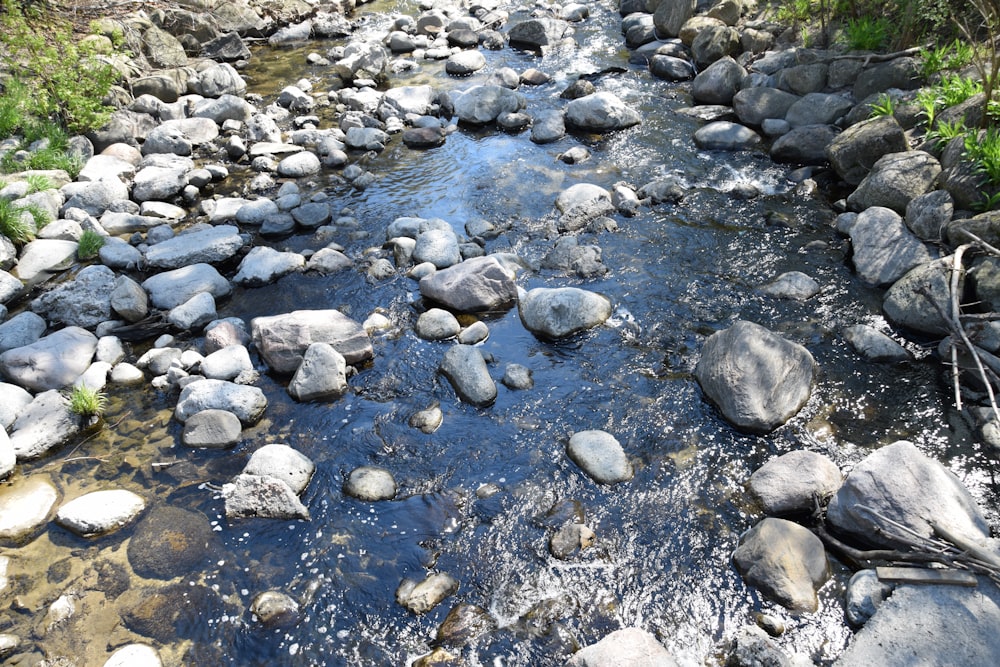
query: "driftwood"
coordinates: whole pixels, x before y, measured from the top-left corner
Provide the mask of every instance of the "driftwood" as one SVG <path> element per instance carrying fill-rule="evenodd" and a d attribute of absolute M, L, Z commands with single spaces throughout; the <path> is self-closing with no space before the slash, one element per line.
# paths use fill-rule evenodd
<path fill-rule="evenodd" d="M 872 532 L 882 536 L 901 546 L 897 549 L 862 550 L 847 544 L 828 531 L 817 499 L 813 530 L 825 545 L 853 568 L 861 569 L 884 563 L 893 566 L 903 565 L 914 566 L 938 565 L 934 572 L 941 571 L 941 566 L 948 572 L 962 571 L 985 576 L 1000 585 L 1000 556 L 956 534 L 945 526 L 929 520 L 935 537 L 926 537 L 870 508 L 862 506 L 856 507 L 878 520 L 872 522 Z M 935 576 L 924 573 L 925 567 L 920 569 L 909 578 L 913 581 L 923 578 L 926 583 L 943 583 L 927 581 Z M 960 575 L 949 577 L 957 581 L 947 583 L 960 583 L 964 578 Z"/>

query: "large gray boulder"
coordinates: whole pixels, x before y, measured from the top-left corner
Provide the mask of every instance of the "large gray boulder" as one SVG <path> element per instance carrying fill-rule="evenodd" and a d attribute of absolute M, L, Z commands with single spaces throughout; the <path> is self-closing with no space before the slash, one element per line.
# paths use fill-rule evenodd
<path fill-rule="evenodd" d="M 356 364 L 372 358 L 373 350 L 370 338 L 361 325 L 336 310 L 304 310 L 278 315 L 254 318 L 251 322 L 252 337 L 258 351 L 274 372 L 286 374 L 294 373 L 301 365 L 304 353 L 314 343 L 325 342 L 334 347 L 344 358 L 347 364 Z"/>
<path fill-rule="evenodd" d="M 503 309 L 512 305 L 517 300 L 517 288 L 514 282 L 514 275 L 492 256 L 471 258 L 422 278 L 419 284 L 421 295 L 426 298 L 442 304 L 451 310 L 462 313 L 471 313 Z"/>
<path fill-rule="evenodd" d="M 917 586 L 898 585 L 892 595 L 879 606 L 877 612 L 853 638 L 844 653 L 834 663 L 834 667 L 910 667 L 916 664 L 937 667 L 954 665 L 985 666 L 994 665 L 1000 652 L 1000 587 L 984 579 L 975 587 L 921 585 Z"/>
<path fill-rule="evenodd" d="M 142 287 L 149 293 L 152 304 L 157 308 L 169 310 L 186 302 L 198 293 L 207 292 L 217 299 L 227 296 L 233 291 L 230 283 L 218 273 L 214 267 L 208 264 L 198 263 L 154 275 L 143 282 Z"/>
<path fill-rule="evenodd" d="M 247 241 L 240 233 L 239 228 L 229 225 L 218 225 L 183 233 L 151 246 L 146 252 L 146 262 L 149 266 L 159 269 L 176 269 L 194 264 L 215 264 L 234 258 Z"/>
<path fill-rule="evenodd" d="M 885 206 L 903 215 L 911 200 L 931 190 L 941 172 L 941 164 L 931 155 L 922 151 L 903 151 L 905 152 L 887 154 L 877 160 L 869 173 L 848 198 L 848 204 L 852 210 L 861 211 L 872 206 Z"/>
<path fill-rule="evenodd" d="M 195 414 L 204 410 L 213 409 L 228 411 L 237 416 L 243 425 L 252 425 L 259 420 L 267 406 L 267 399 L 259 388 L 246 385 L 240 385 L 221 380 L 204 379 L 188 383 L 181 392 L 174 413 L 175 418 L 182 423 Z"/>
<path fill-rule="evenodd" d="M 68 184 L 61 189 L 66 198 L 64 209 L 79 208 L 94 216 L 101 216 L 112 204 L 129 199 L 129 191 L 128 186 L 116 177 L 85 182 L 79 181 Z"/>
<path fill-rule="evenodd" d="M 29 345 L 39 340 L 47 328 L 47 323 L 41 316 L 29 311 L 24 311 L 0 324 L 0 353 L 12 349 Z"/>
<path fill-rule="evenodd" d="M 770 152 L 772 159 L 779 162 L 798 164 L 822 164 L 826 162 L 826 156 L 827 148 L 839 133 L 839 129 L 831 125 L 807 125 L 794 128 L 780 137 L 772 144 Z"/>
<path fill-rule="evenodd" d="M 565 109 L 565 121 L 568 127 L 585 131 L 601 133 L 623 129 L 636 125 L 641 122 L 641 118 L 637 111 L 628 106 L 614 94 L 609 92 L 598 92 L 569 101 Z"/>
<path fill-rule="evenodd" d="M 740 543 L 734 554 L 734 563 L 746 582 L 756 588 L 768 598 L 795 612 L 815 612 L 819 606 L 816 592 L 829 577 L 829 566 L 822 542 L 810 530 L 790 521 L 776 518 L 766 518 L 741 537 Z"/>
<path fill-rule="evenodd" d="M 765 512 L 770 515 L 780 515 L 801 512 L 811 512 L 837 491 L 842 483 L 843 477 L 838 467 L 827 456 L 806 450 L 796 450 L 769 460 L 751 475 L 748 484 L 751 493 L 761 504 Z"/>
<path fill-rule="evenodd" d="M 738 321 L 728 329 L 712 334 L 706 342 L 695 370 L 696 378 L 710 401 L 717 405 L 725 417 L 738 428 L 757 433 L 769 432 L 794 416 L 809 398 L 815 365 L 812 355 L 802 346 L 791 342 L 759 325 L 745 321 Z"/>
<path fill-rule="evenodd" d="M 943 189 L 926 193 L 911 200 L 907 206 L 904 218 L 907 226 L 920 240 L 937 243 L 942 241 L 945 228 L 951 220 L 955 209 L 953 198 L 948 191 Z"/>
<path fill-rule="evenodd" d="M 612 632 L 597 642 L 582 648 L 565 663 L 565 667 L 674 667 L 678 664 L 670 653 L 659 642 L 653 634 L 636 627 L 627 627 Z"/>
<path fill-rule="evenodd" d="M 794 94 L 768 87 L 743 88 L 733 96 L 732 101 L 733 108 L 740 122 L 752 126 L 759 126 L 767 119 L 784 119 L 789 109 L 800 98 Z"/>
<path fill-rule="evenodd" d="M 79 327 L 71 326 L 52 333 L 29 345 L 9 350 L 0 355 L 0 372 L 13 382 L 31 391 L 41 392 L 52 389 L 62 389 L 71 385 L 88 368 L 96 350 L 98 339 L 90 332 Z"/>
<path fill-rule="evenodd" d="M 80 431 L 80 420 L 69 412 L 67 399 L 57 390 L 49 390 L 38 394 L 17 418 L 10 428 L 10 441 L 18 461 L 28 460 L 38 458 L 50 450 L 67 442 Z"/>
<path fill-rule="evenodd" d="M 478 407 L 488 406 L 494 402 L 497 396 L 497 386 L 490 375 L 485 361 L 479 349 L 473 346 L 459 344 L 451 347 L 445 354 L 440 365 L 440 371 L 449 381 L 462 401 Z"/>
<path fill-rule="evenodd" d="M 695 101 L 701 104 L 712 104 L 729 105 L 738 90 L 743 79 L 748 72 L 731 57 L 725 57 L 715 61 L 697 75 L 692 83 L 691 94 Z"/>
<path fill-rule="evenodd" d="M 792 128 L 808 125 L 832 125 L 852 108 L 853 102 L 842 95 L 815 92 L 807 94 L 791 106 L 786 113 L 785 119 Z"/>
<path fill-rule="evenodd" d="M 883 116 L 860 122 L 846 129 L 828 146 L 827 156 L 831 165 L 842 179 L 851 185 L 858 185 L 867 175 L 877 160 L 887 154 L 907 151 L 908 145 L 904 132 L 894 116 Z"/>
<path fill-rule="evenodd" d="M 180 192 L 187 184 L 187 173 L 191 167 L 184 165 L 172 165 L 170 166 L 145 166 L 138 171 L 133 181 L 132 198 L 135 202 L 158 201 L 169 200 Z"/>
<path fill-rule="evenodd" d="M 555 339 L 566 337 L 602 324 L 611 316 L 611 301 L 602 295 L 578 288 L 565 287 L 563 288 L 535 288 L 522 295 L 518 303 L 519 314 L 523 325 L 534 334 L 541 337 Z"/>
<path fill-rule="evenodd" d="M 219 97 L 204 100 L 196 104 L 191 116 L 201 118 L 208 118 L 220 125 L 229 120 L 245 123 L 252 117 L 254 109 L 244 98 L 231 94 L 224 94 Z"/>
<path fill-rule="evenodd" d="M 827 511 L 827 522 L 840 533 L 851 535 L 863 543 L 885 548 L 902 548 L 917 535 L 925 537 L 935 536 L 935 524 L 973 543 L 981 543 L 990 537 L 990 529 L 975 501 L 958 478 L 940 463 L 923 454 L 911 442 L 899 441 L 875 450 L 854 467 L 829 505 Z"/>
<path fill-rule="evenodd" d="M 867 282 L 874 285 L 885 285 L 893 283 L 911 270 L 934 259 L 934 255 L 921 241 L 908 230 L 901 217 L 893 210 L 879 206 L 874 206 L 863 211 L 846 230 L 850 236 L 853 250 L 853 262 L 858 275 Z"/>
<path fill-rule="evenodd" d="M 700 67 L 707 67 L 722 58 L 738 54 L 740 49 L 740 32 L 734 28 L 723 25 L 709 25 L 698 31 L 691 44 L 692 55 L 696 64 Z"/>
<path fill-rule="evenodd" d="M 207 98 L 216 98 L 225 95 L 230 95 L 242 97 L 246 91 L 246 83 L 235 68 L 228 63 L 216 63 L 200 71 L 188 80 L 188 87 L 191 92 Z"/>
<path fill-rule="evenodd" d="M 241 260 L 237 274 L 233 278 L 233 282 L 239 285 L 254 286 L 271 284 L 286 275 L 304 270 L 305 266 L 305 257 L 297 252 L 282 252 L 266 246 L 256 246 Z"/>
<path fill-rule="evenodd" d="M 681 28 L 694 14 L 697 0 L 660 0 L 653 13 L 653 20 L 658 34 L 664 37 L 677 37 L 680 33 Z"/>
<path fill-rule="evenodd" d="M 142 148 L 142 155 L 148 155 L 158 153 L 168 153 L 176 155 L 190 155 L 193 147 L 212 142 L 219 134 L 219 126 L 212 120 L 208 118 L 187 118 L 185 119 L 171 120 L 163 122 L 148 134 Z"/>
<path fill-rule="evenodd" d="M 886 295 L 883 304 L 883 310 L 886 316 L 893 324 L 927 334 L 944 335 L 951 333 L 948 325 L 941 317 L 938 311 L 939 307 L 949 314 L 951 306 L 950 280 L 952 275 L 952 257 L 937 259 L 913 268 L 891 286 Z M 963 288 L 965 276 L 959 275 L 959 294 Z"/>
<path fill-rule="evenodd" d="M 8 429 L 25 408 L 32 402 L 33 398 L 31 394 L 23 388 L 16 385 L 4 382 L 0 382 L 0 426 L 4 429 Z"/>
<path fill-rule="evenodd" d="M 919 87 L 921 80 L 920 65 L 915 57 L 901 57 L 872 67 L 863 71 L 856 79 L 853 92 L 855 99 L 862 100 L 874 93 L 882 92 L 893 88 L 904 90 L 911 90 Z"/>
<path fill-rule="evenodd" d="M 548 47 L 559 44 L 564 38 L 573 34 L 573 28 L 565 21 L 553 18 L 533 18 L 516 24 L 509 30 L 508 37 L 509 42 L 512 47 L 536 51 L 541 51 Z"/>
<path fill-rule="evenodd" d="M 739 124 L 726 121 L 716 121 L 707 124 L 697 130 L 694 135 L 695 145 L 704 150 L 719 150 L 730 151 L 747 150 L 760 145 L 763 139 L 758 134 L 749 128 Z"/>
<path fill-rule="evenodd" d="M 502 113 L 514 113 L 524 108 L 526 104 L 525 98 L 520 94 L 512 90 L 496 85 L 476 85 L 464 91 L 452 93 L 452 102 L 455 114 L 461 122 L 476 125 L 480 125 L 494 122 Z"/>
<path fill-rule="evenodd" d="M 31 307 L 34 312 L 42 314 L 51 322 L 86 328 L 92 328 L 112 317 L 111 298 L 116 279 L 113 271 L 102 265 L 91 265 L 81 270 L 73 280 L 63 283 L 33 300 Z"/>

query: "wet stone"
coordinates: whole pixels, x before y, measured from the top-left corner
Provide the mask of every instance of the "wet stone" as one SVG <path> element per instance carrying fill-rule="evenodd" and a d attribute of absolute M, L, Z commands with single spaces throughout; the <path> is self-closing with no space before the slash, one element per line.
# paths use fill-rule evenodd
<path fill-rule="evenodd" d="M 347 495 L 360 500 L 372 502 L 394 499 L 397 488 L 396 482 L 391 473 L 386 469 L 374 466 L 362 466 L 352 470 L 344 484 L 343 491 Z"/>
<path fill-rule="evenodd" d="M 582 524 L 570 522 L 564 525 L 552 535 L 549 544 L 550 553 L 558 559 L 565 560 L 593 545 L 597 537 L 592 529 Z"/>
<path fill-rule="evenodd" d="M 30 477 L 2 490 L 0 497 L 0 540 L 18 542 L 29 538 L 47 522 L 52 508 L 59 498 L 59 494 L 46 475 L 35 473 Z"/>
<path fill-rule="evenodd" d="M 205 516 L 199 513 L 171 506 L 160 506 L 152 509 L 138 525 L 128 545 L 127 552 L 129 563 L 134 571 L 142 577 L 166 580 L 191 573 L 198 567 L 205 564 L 210 557 L 215 540 L 211 527 Z"/>
<path fill-rule="evenodd" d="M 519 364 L 508 364 L 501 382 L 510 389 L 517 390 L 523 390 L 530 389 L 535 385 L 532 376 L 532 371 L 528 368 Z"/>
<path fill-rule="evenodd" d="M 436 642 L 443 645 L 458 647 L 462 646 L 479 636 L 495 631 L 499 625 L 486 609 L 474 604 L 459 604 L 451 609 L 437 630 L 436 635 Z"/>
<path fill-rule="evenodd" d="M 214 409 L 208 409 L 195 414 L 185 423 L 182 440 L 187 447 L 216 448 L 229 448 L 240 441 L 242 432 L 242 426 L 238 417 L 232 413 L 224 410 Z"/>
<path fill-rule="evenodd" d="M 459 583 L 456 579 L 446 573 L 430 574 L 426 579 L 418 583 L 408 579 L 403 580 L 396 592 L 396 602 L 415 614 L 422 614 L 428 612 L 445 599 L 458 591 Z"/>
<path fill-rule="evenodd" d="M 588 430 L 574 433 L 570 438 L 567 450 L 568 456 L 585 472 L 599 484 L 613 484 L 626 481 L 633 477 L 633 468 L 620 444 L 615 437 L 606 432 L 598 430 Z"/>
<path fill-rule="evenodd" d="M 438 429 L 443 421 L 443 414 L 439 406 L 435 405 L 415 413 L 411 416 L 408 422 L 409 426 L 417 429 L 427 434 L 432 433 Z"/>
<path fill-rule="evenodd" d="M 287 628 L 295 625 L 299 619 L 300 615 L 299 604 L 287 594 L 277 591 L 266 591 L 256 596 L 251 604 L 250 610 L 266 628 Z"/>
<path fill-rule="evenodd" d="M 66 503 L 58 510 L 55 519 L 58 524 L 83 537 L 91 537 L 115 531 L 131 522 L 146 508 L 145 500 L 132 492 L 122 489 L 111 489 L 91 492 Z"/>

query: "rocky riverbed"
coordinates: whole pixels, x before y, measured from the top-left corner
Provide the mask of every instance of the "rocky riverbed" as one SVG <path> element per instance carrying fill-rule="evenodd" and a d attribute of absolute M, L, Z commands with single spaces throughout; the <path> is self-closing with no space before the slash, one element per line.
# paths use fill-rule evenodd
<path fill-rule="evenodd" d="M 0 651 L 23 664 L 475 664 L 501 656 L 505 664 L 695 663 L 906 664 L 913 625 L 939 627 L 920 655 L 963 656 L 962 664 L 994 664 L 997 586 L 983 576 L 974 589 L 887 584 L 832 558 L 813 529 L 823 527 L 858 547 L 907 548 L 914 539 L 974 544 L 990 573 L 997 512 L 988 411 L 965 421 L 945 408 L 928 345 L 949 332 L 951 248 L 975 235 L 995 244 L 991 214 L 973 216 L 975 177 L 956 151 L 928 152 L 908 101 L 919 84 L 917 63 L 798 48 L 764 9 L 732 0 L 522 6 L 501 3 L 345 6 L 296 3 L 158 9 L 107 22 L 131 39 L 137 68 L 110 125 L 73 143 L 86 162 L 77 180 L 48 173 L 56 187 L 31 193 L 27 177 L 9 176 L 0 197 L 46 209 L 54 220 L 24 247 L 5 246 L 0 289 L 9 312 L 0 327 L 3 406 L 0 589 L 11 610 Z M 103 422 L 86 424 L 67 411 L 66 391 L 78 382 L 107 392 L 112 402 Z M 969 267 L 971 299 L 990 304 L 998 285 L 988 256 Z M 77 261 L 78 240 L 87 229 L 107 237 L 96 261 Z M 886 90 L 900 101 L 896 117 L 869 118 L 870 103 Z M 1000 341 L 988 323 L 973 332 L 982 349 L 997 353 Z"/>

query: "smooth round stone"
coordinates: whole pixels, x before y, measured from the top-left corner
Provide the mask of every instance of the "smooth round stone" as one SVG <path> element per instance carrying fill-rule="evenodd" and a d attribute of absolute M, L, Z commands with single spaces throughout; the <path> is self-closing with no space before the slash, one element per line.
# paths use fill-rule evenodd
<path fill-rule="evenodd" d="M 447 73 L 458 76 L 463 76 L 471 74 L 483 68 L 486 64 L 486 60 L 481 52 L 473 50 L 466 50 L 453 55 L 448 58 L 445 67 Z"/>
<path fill-rule="evenodd" d="M 113 489 L 92 492 L 79 497 L 63 505 L 57 512 L 56 523 L 83 537 L 89 537 L 109 533 L 126 525 L 145 509 L 145 500 L 133 492 L 122 489 Z"/>
<path fill-rule="evenodd" d="M 359 500 L 372 501 L 390 500 L 395 497 L 397 486 L 392 474 L 386 469 L 374 466 L 362 466 L 351 471 L 344 485 L 344 493 Z"/>
<path fill-rule="evenodd" d="M 104 667 L 161 667 L 162 663 L 158 653 L 153 647 L 143 644 L 129 644 L 119 649 L 104 663 Z"/>
<path fill-rule="evenodd" d="M 473 345 L 485 341 L 489 336 L 489 328 L 483 321 L 476 321 L 461 331 L 458 336 L 459 343 L 467 345 Z"/>
<path fill-rule="evenodd" d="M 605 431 L 595 430 L 576 432 L 570 439 L 566 452 L 574 462 L 595 481 L 602 484 L 613 484 L 629 480 L 633 477 L 634 471 L 622 447 L 615 437 Z"/>
<path fill-rule="evenodd" d="M 443 414 L 438 404 L 417 412 L 412 415 L 409 420 L 409 426 L 417 429 L 427 434 L 432 433 L 438 429 L 443 421 Z"/>
<path fill-rule="evenodd" d="M 278 176 L 296 178 L 312 175 L 316 173 L 320 170 L 320 160 L 315 154 L 309 151 L 303 151 L 284 158 L 277 166 Z"/>
<path fill-rule="evenodd" d="M 501 382 L 510 389 L 517 390 L 525 390 L 530 389 L 535 385 L 532 376 L 532 371 L 528 368 L 522 365 L 512 363 L 507 366 Z"/>
<path fill-rule="evenodd" d="M 211 527 L 203 514 L 171 506 L 160 506 L 155 508 L 137 526 L 127 548 L 128 561 L 134 571 L 142 577 L 167 580 L 193 572 L 198 566 L 206 564 L 214 539 Z"/>
<path fill-rule="evenodd" d="M 420 315 L 415 326 L 415 331 L 419 337 L 428 340 L 445 340 L 457 336 L 461 330 L 461 325 L 453 314 L 443 309 L 431 308 Z"/>
<path fill-rule="evenodd" d="M 229 411 L 217 409 L 208 409 L 195 414 L 185 423 L 182 438 L 183 443 L 188 447 L 203 448 L 225 448 L 233 446 L 241 440 L 242 428 L 240 420 L 236 415 Z"/>
<path fill-rule="evenodd" d="M 29 478 L 16 482 L 12 488 L 4 490 L 0 498 L 0 539 L 17 541 L 28 536 L 47 521 L 50 511 L 58 499 L 58 492 L 45 475 L 35 474 Z"/>

